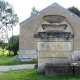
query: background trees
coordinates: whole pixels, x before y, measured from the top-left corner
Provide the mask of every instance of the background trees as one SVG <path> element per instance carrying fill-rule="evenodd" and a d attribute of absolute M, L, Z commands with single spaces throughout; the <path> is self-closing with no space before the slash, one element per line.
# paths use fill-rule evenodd
<path fill-rule="evenodd" d="M 77 7 L 73 6 L 71 7 L 69 7 L 68 10 L 72 12 L 78 16 L 80 17 L 80 11 Z M 39 12 L 39 10 L 38 10 L 34 7 L 32 7 L 30 15 L 31 16 Z"/>
<path fill-rule="evenodd" d="M 9 47 L 8 48 L 9 50 L 14 52 L 14 56 L 15 54 L 16 56 L 19 49 L 19 35 L 15 35 L 15 36 L 10 37 L 9 42 Z"/>
<path fill-rule="evenodd" d="M 12 6 L 7 2 L 3 1 L 5 0 L 0 0 L 0 39 L 4 41 L 5 41 L 6 38 L 8 41 L 8 30 L 9 30 L 18 23 L 18 19 L 19 20 L 17 15 L 14 11 Z"/>
<path fill-rule="evenodd" d="M 0 46 L 2 48 L 6 48 L 10 50 L 10 47 L 7 43 L 7 47 L 4 46 L 6 46 L 5 43 L 10 41 L 7 40 L 9 40 L 8 37 L 8 31 L 12 29 L 13 31 L 13 27 L 16 26 L 19 20 L 18 16 L 17 15 L 14 11 L 13 6 L 9 4 L 10 3 L 3 1 L 5 0 L 0 0 L 0 43 L 1 41 Z M 16 46 L 15 44 L 19 43 L 18 40 L 19 40 L 18 38 L 16 42 L 15 40 L 15 43 L 11 46 L 15 45 Z M 15 50 L 17 49 L 16 47 Z M 19 44 L 17 45 L 19 46 Z M 18 47 L 18 48 L 19 48 L 20 47 Z"/>
<path fill-rule="evenodd" d="M 75 14 L 80 17 L 80 11 L 77 7 L 71 6 L 73 7 L 69 7 L 68 10 L 69 10 Z"/>
<path fill-rule="evenodd" d="M 31 16 L 39 12 L 39 10 L 38 10 L 34 7 L 32 7 L 30 16 Z"/>
<path fill-rule="evenodd" d="M 0 52 L 2 52 L 2 56 L 4 56 L 5 48 L 7 48 L 7 43 L 5 43 L 2 41 L 0 41 Z"/>

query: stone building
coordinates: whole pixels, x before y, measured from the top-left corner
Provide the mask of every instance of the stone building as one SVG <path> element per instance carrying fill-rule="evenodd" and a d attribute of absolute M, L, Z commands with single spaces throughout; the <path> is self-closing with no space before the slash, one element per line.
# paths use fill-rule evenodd
<path fill-rule="evenodd" d="M 79 17 L 73 13 L 59 5 L 60 4 L 54 3 L 53 4 L 40 11 L 36 14 L 32 16 L 20 23 L 20 30 L 19 45 L 19 49 L 20 53 L 19 57 L 21 58 L 25 57 L 23 58 L 27 58 L 26 56 L 28 55 L 28 59 L 30 56 L 30 58 L 34 56 L 35 59 L 37 57 L 36 53 L 37 55 L 37 42 L 35 38 L 34 39 L 34 34 L 37 34 L 39 32 L 44 32 L 44 31 L 41 26 L 41 24 L 48 24 L 48 22 L 44 21 L 42 18 L 43 16 L 48 15 L 61 15 L 66 17 L 66 20 L 61 23 L 65 24 L 69 25 L 68 26 L 66 30 L 64 31 L 69 32 L 71 32 L 72 35 L 73 33 L 75 37 L 74 38 L 72 42 L 71 49 L 72 47 L 72 54 L 71 52 L 72 56 L 72 60 L 76 60 L 80 58 L 80 36 L 79 31 L 80 33 L 80 17 Z"/>

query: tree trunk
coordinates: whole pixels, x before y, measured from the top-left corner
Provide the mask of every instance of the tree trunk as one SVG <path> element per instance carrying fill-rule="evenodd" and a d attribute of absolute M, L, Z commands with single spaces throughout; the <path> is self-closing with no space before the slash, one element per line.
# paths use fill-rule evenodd
<path fill-rule="evenodd" d="M 9 44 L 8 33 L 8 29 L 6 24 L 6 37 Z"/>

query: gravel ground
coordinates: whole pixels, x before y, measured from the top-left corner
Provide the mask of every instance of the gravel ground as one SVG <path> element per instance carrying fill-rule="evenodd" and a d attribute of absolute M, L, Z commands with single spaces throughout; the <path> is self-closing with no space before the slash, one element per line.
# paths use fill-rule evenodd
<path fill-rule="evenodd" d="M 6 71 L 13 70 L 26 69 L 30 69 L 34 68 L 35 64 L 25 64 L 23 65 L 18 65 L 6 66 L 0 66 L 0 71 Z"/>

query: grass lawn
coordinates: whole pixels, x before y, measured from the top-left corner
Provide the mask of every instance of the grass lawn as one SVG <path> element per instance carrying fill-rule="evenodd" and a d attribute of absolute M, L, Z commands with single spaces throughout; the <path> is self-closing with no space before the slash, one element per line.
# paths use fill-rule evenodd
<path fill-rule="evenodd" d="M 11 58 L 13 57 L 10 56 L 0 56 L 0 65 L 12 65 L 25 64 L 36 64 L 38 62 L 36 61 L 25 62 L 21 62 L 17 60 Z"/>
<path fill-rule="evenodd" d="M 80 80 L 80 76 L 74 76 L 76 75 L 68 76 L 59 76 L 53 77 L 49 77 L 45 75 L 42 75 L 38 74 L 36 69 L 24 69 L 22 70 L 9 71 L 5 72 L 0 72 L 0 80 Z"/>
<path fill-rule="evenodd" d="M 36 61 L 25 62 L 21 62 L 15 59 L 12 59 L 13 56 L 6 56 L 9 55 L 9 51 L 5 49 L 3 50 L 1 47 L 0 49 L 0 65 L 12 65 L 25 64 L 36 64 L 38 62 Z M 15 53 L 11 52 L 10 51 L 10 55 L 13 55 Z M 3 57 L 3 55 L 4 55 L 4 56 Z"/>

